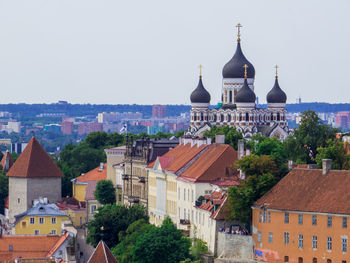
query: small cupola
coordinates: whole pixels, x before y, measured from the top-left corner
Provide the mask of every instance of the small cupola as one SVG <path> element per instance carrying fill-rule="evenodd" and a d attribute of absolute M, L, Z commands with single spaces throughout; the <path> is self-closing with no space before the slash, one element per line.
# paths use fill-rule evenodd
<path fill-rule="evenodd" d="M 209 93 L 204 87 L 202 80 L 202 66 L 200 66 L 200 71 L 199 82 L 195 90 L 192 92 L 190 97 L 191 103 L 202 103 L 209 104 L 210 102 L 211 97 Z"/>
<path fill-rule="evenodd" d="M 273 103 L 285 104 L 287 99 L 286 93 L 280 88 L 278 81 L 278 70 L 277 72 L 278 67 L 277 65 L 275 66 L 276 70 L 275 83 L 273 87 L 269 92 L 267 95 L 266 99 L 268 104 Z"/>
<path fill-rule="evenodd" d="M 244 70 L 244 83 L 241 89 L 237 92 L 236 97 L 236 103 L 255 103 L 256 97 L 255 93 L 249 87 L 247 81 L 247 75 L 248 77 L 247 71 L 248 65 L 246 64 L 243 66 Z"/>

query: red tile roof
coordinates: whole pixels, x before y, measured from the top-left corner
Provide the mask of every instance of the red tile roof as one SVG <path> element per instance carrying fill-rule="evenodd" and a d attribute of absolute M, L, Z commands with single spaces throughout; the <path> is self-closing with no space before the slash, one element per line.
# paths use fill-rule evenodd
<path fill-rule="evenodd" d="M 15 236 L 4 236 L 0 238 L 0 262 L 8 260 L 13 260 L 19 257 L 26 258 L 44 258 L 53 246 L 57 243 L 61 236 L 21 236 L 17 235 Z M 12 246 L 12 251 L 10 251 L 10 246 Z"/>
<path fill-rule="evenodd" d="M 221 220 L 228 218 L 230 210 L 225 208 L 229 208 L 227 200 L 227 196 L 226 192 L 214 191 L 208 196 L 204 196 L 206 201 L 202 203 L 199 207 L 199 209 L 202 209 L 210 212 L 211 214 L 210 216 L 212 219 Z M 215 205 L 217 206 L 215 210 Z"/>
<path fill-rule="evenodd" d="M 346 170 L 331 170 L 324 176 L 321 169 L 301 169 L 295 168 L 289 173 L 275 186 L 254 204 L 255 207 L 264 206 L 267 208 L 274 209 L 292 211 L 317 212 L 324 213 L 345 214 L 350 215 L 350 193 L 349 189 L 350 181 L 350 171 Z"/>
<path fill-rule="evenodd" d="M 162 156 L 158 157 L 158 160 L 160 164 L 162 170 L 164 170 L 170 165 L 174 158 L 172 157 L 165 156 Z"/>
<path fill-rule="evenodd" d="M 106 244 L 102 241 L 100 241 L 87 263 L 118 263 L 117 259 L 115 258 L 110 250 Z"/>
<path fill-rule="evenodd" d="M 183 180 L 196 182 L 203 181 L 209 181 L 216 180 L 227 175 L 227 169 L 234 167 L 234 162 L 238 159 L 237 153 L 230 145 L 222 144 L 211 144 L 206 152 L 205 152 L 187 169 L 184 172 L 177 180 Z"/>
<path fill-rule="evenodd" d="M 13 164 L 13 160 L 11 155 L 8 150 L 7 152 L 6 150 L 6 152 L 2 159 L 0 163 L 3 169 L 6 171 L 5 168 L 5 164 L 6 158 L 9 158 L 9 168 L 11 168 Z"/>
<path fill-rule="evenodd" d="M 69 236 L 69 232 L 66 231 L 58 240 L 50 250 L 47 254 L 46 257 L 51 257 L 63 243 L 67 240 Z"/>
<path fill-rule="evenodd" d="M 37 178 L 54 177 L 63 177 L 63 174 L 50 157 L 35 138 L 36 137 L 32 137 L 32 138 L 24 150 L 18 158 L 7 174 L 7 176 L 12 177 Z"/>
<path fill-rule="evenodd" d="M 95 181 L 106 180 L 107 178 L 107 163 L 103 164 L 103 168 L 101 171 L 100 166 L 99 166 L 88 172 L 76 178 L 77 180 L 77 182 L 84 182 Z"/>

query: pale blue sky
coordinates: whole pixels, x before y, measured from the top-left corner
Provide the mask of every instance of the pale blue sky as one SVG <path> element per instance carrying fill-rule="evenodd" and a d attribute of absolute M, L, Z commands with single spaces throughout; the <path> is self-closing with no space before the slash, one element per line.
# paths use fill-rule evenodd
<path fill-rule="evenodd" d="M 256 72 L 255 91 L 261 102 L 266 102 L 265 98 L 274 81 L 274 64 L 280 65 L 280 87 L 286 91 L 289 103 L 294 103 L 299 94 L 304 101 L 350 102 L 349 82 L 350 48 L 350 1 L 282 0 L 265 0 L 245 1 L 223 0 L 217 1 L 207 0 L 147 1 L 87 0 L 0 0 L 0 103 L 15 103 L 19 102 L 36 103 L 66 100 L 72 103 L 147 104 L 159 103 L 166 104 L 188 104 L 191 91 L 196 87 L 198 79 L 198 65 L 203 64 L 204 85 L 211 94 L 213 104 L 219 101 L 222 81 L 221 71 L 223 66 L 233 55 L 236 44 L 236 31 L 235 26 L 239 21 L 242 25 L 242 47 L 246 56 L 254 65 Z"/>

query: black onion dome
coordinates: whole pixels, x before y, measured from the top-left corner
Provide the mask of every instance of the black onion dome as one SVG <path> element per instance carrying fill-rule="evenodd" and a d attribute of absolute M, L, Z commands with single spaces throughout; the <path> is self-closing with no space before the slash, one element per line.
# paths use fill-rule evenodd
<path fill-rule="evenodd" d="M 204 87 L 202 81 L 202 77 L 200 76 L 199 82 L 197 88 L 192 92 L 190 97 L 191 103 L 210 103 L 210 101 L 211 97 L 209 93 Z"/>
<path fill-rule="evenodd" d="M 247 79 L 245 79 L 242 88 L 237 92 L 236 97 L 236 103 L 255 103 L 256 97 L 255 93 L 249 88 L 247 81 Z"/>
<path fill-rule="evenodd" d="M 224 67 L 222 72 L 223 78 L 242 78 L 243 75 L 244 77 L 244 69 L 243 67 L 246 63 L 248 67 L 247 70 L 247 77 L 250 78 L 254 78 L 255 76 L 255 70 L 252 64 L 247 60 L 242 51 L 241 48 L 240 42 L 238 42 L 237 45 L 236 51 L 234 55 L 230 61 L 226 63 Z"/>
<path fill-rule="evenodd" d="M 276 77 L 274 86 L 273 87 L 269 92 L 266 97 L 267 103 L 286 103 L 287 97 L 285 92 L 280 88 L 277 77 Z"/>

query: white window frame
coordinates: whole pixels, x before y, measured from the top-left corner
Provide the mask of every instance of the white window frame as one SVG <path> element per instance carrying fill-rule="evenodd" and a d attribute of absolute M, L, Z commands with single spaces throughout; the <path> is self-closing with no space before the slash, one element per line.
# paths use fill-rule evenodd
<path fill-rule="evenodd" d="M 298 236 L 298 248 L 302 249 L 303 247 L 303 236 L 304 235 L 300 234 Z"/>
<path fill-rule="evenodd" d="M 332 237 L 327 237 L 327 251 L 332 251 Z"/>
<path fill-rule="evenodd" d="M 342 238 L 342 252 L 345 253 L 347 252 L 348 239 L 346 238 Z"/>
<path fill-rule="evenodd" d="M 262 238 L 262 236 L 261 232 L 258 232 L 257 235 L 257 242 L 261 242 Z"/>
<path fill-rule="evenodd" d="M 52 217 L 51 220 L 51 224 L 57 224 L 57 218 L 56 217 Z"/>
<path fill-rule="evenodd" d="M 327 227 L 332 227 L 332 216 L 327 216 Z"/>
<path fill-rule="evenodd" d="M 45 222 L 44 217 L 39 217 L 39 224 L 44 224 Z"/>
<path fill-rule="evenodd" d="M 298 223 L 299 225 L 303 225 L 303 214 L 298 214 Z"/>
<path fill-rule="evenodd" d="M 34 229 L 34 235 L 40 235 L 40 230 L 36 229 L 35 231 Z"/>
<path fill-rule="evenodd" d="M 29 223 L 31 224 L 35 224 L 35 218 L 34 217 L 30 217 Z"/>
<path fill-rule="evenodd" d="M 317 249 L 318 244 L 317 243 L 317 236 L 312 236 L 312 247 L 313 249 Z"/>
<path fill-rule="evenodd" d="M 312 225 L 315 225 L 316 227 L 317 223 L 317 215 L 312 215 Z"/>
<path fill-rule="evenodd" d="M 342 219 L 342 228 L 347 228 L 347 220 L 348 222 L 347 217 L 344 216 Z"/>
<path fill-rule="evenodd" d="M 274 233 L 270 232 L 268 234 L 268 243 L 273 243 L 273 234 Z"/>
<path fill-rule="evenodd" d="M 289 232 L 284 232 L 284 244 L 288 245 L 290 240 L 289 239 Z"/>
<path fill-rule="evenodd" d="M 51 235 L 56 235 L 57 234 L 55 229 L 51 230 L 51 234 L 50 232 Z"/>

